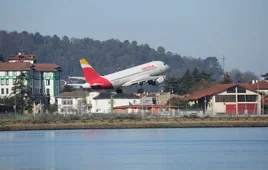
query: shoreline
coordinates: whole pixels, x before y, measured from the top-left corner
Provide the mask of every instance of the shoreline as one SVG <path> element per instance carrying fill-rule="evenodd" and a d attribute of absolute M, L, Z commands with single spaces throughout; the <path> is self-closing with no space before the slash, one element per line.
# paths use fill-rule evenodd
<path fill-rule="evenodd" d="M 33 130 L 62 130 L 85 129 L 126 129 L 149 128 L 222 128 L 227 127 L 225 128 L 232 127 L 268 127 L 268 119 L 253 119 L 239 118 L 241 119 L 225 120 L 213 119 L 207 120 L 197 119 L 172 119 L 150 120 L 143 120 L 145 119 L 139 120 L 91 120 L 87 121 L 79 120 L 73 120 L 68 122 L 58 121 L 45 123 L 33 122 L 29 122 L 29 120 L 16 120 L 2 121 L 0 124 L 0 131 L 10 131 Z"/>

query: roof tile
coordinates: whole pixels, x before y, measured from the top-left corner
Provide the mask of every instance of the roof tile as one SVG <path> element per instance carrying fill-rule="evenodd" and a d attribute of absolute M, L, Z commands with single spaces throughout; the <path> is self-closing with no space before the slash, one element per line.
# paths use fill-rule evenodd
<path fill-rule="evenodd" d="M 31 63 L 27 62 L 0 62 L 0 70 L 3 71 L 19 71 L 30 70 L 30 68 L 32 65 Z"/>
<path fill-rule="evenodd" d="M 235 86 L 239 86 L 249 90 L 252 91 L 256 92 L 252 87 L 247 84 L 242 84 L 236 83 L 238 84 L 218 84 L 214 86 L 208 88 L 200 91 L 191 95 L 186 98 L 186 99 L 191 100 L 196 100 L 206 96 L 213 95 L 213 94 L 221 92 Z"/>
<path fill-rule="evenodd" d="M 38 64 L 33 64 L 35 69 L 35 70 L 40 71 L 49 71 L 54 72 L 59 71 L 56 69 L 61 68 L 59 66 L 53 63 L 42 63 Z"/>

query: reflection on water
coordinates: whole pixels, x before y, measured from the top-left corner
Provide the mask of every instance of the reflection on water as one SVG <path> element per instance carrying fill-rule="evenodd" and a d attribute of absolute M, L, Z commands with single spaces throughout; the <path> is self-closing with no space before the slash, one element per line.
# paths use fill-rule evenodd
<path fill-rule="evenodd" d="M 114 169 L 214 169 L 268 169 L 268 128 L 193 128 L 191 129 L 122 129 L 100 130 L 63 130 L 41 131 L 24 131 L 0 132 L 0 169 L 27 169 L 31 168 L 54 169 L 95 169 L 99 170 Z"/>

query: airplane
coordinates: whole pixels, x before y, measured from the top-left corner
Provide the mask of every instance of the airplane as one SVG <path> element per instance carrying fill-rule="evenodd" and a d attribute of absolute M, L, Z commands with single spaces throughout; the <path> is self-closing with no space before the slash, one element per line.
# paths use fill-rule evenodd
<path fill-rule="evenodd" d="M 80 63 L 86 80 L 86 83 L 82 85 L 82 88 L 87 89 L 116 89 L 116 93 L 121 93 L 123 92 L 122 88 L 124 87 L 131 86 L 137 84 L 141 85 L 142 87 L 143 83 L 147 83 L 150 85 L 156 85 L 161 83 L 164 82 L 166 76 L 162 74 L 164 74 L 170 68 L 168 65 L 161 61 L 154 61 L 150 62 L 140 65 L 123 70 L 109 74 L 104 76 L 100 76 L 87 61 L 86 59 L 80 59 Z M 142 93 L 143 89 L 142 90 L 141 88 L 140 93 Z"/>

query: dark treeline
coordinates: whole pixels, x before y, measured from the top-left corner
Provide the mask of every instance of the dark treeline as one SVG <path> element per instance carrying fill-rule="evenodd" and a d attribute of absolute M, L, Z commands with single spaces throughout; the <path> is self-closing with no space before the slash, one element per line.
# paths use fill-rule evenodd
<path fill-rule="evenodd" d="M 196 67 L 193 71 L 189 70 L 188 68 L 182 77 L 178 77 L 172 76 L 167 78 L 164 85 L 164 91 L 173 93 L 174 94 L 184 95 L 185 94 L 191 94 L 196 92 L 200 90 L 208 87 L 216 83 L 216 81 L 212 79 L 212 73 L 210 73 L 203 71 L 199 71 Z M 221 82 L 222 81 L 218 82 L 221 83 Z"/>
<path fill-rule="evenodd" d="M 222 69 L 216 57 L 208 57 L 204 59 L 198 58 L 186 57 L 170 52 L 166 52 L 164 48 L 160 46 L 156 50 L 152 48 L 147 44 L 138 45 L 136 41 L 129 42 L 128 40 L 121 42 L 115 39 L 111 39 L 104 41 L 94 40 L 90 38 L 85 38 L 81 39 L 64 36 L 60 38 L 56 35 L 52 36 L 44 36 L 39 33 L 29 33 L 25 31 L 19 33 L 15 31 L 11 32 L 4 31 L 0 31 L 0 54 L 6 60 L 9 55 L 18 53 L 22 50 L 27 54 L 35 54 L 37 61 L 46 63 L 53 62 L 62 67 L 64 77 L 69 76 L 82 76 L 82 72 L 79 63 L 79 59 L 86 58 L 97 71 L 101 74 L 106 74 L 140 64 L 154 60 L 161 60 L 170 65 L 171 69 L 168 75 L 179 77 L 183 75 L 187 69 L 193 70 L 194 68 L 211 73 L 214 80 L 215 79 L 219 79 L 222 74 Z"/>

